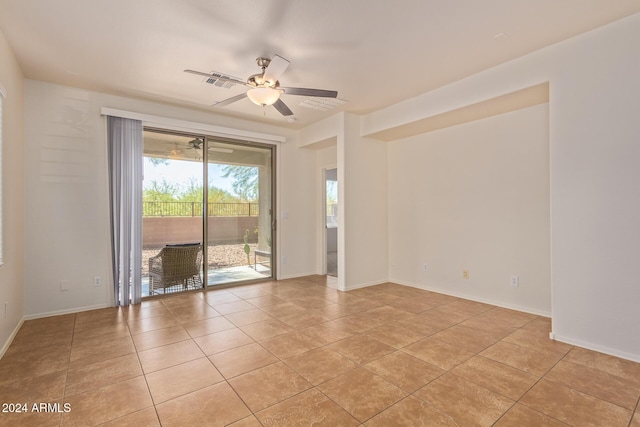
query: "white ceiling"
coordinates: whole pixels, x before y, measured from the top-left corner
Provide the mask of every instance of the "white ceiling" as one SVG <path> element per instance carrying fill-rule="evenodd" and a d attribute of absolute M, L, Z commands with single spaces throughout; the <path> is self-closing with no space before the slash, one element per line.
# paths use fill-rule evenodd
<path fill-rule="evenodd" d="M 13 49 L 26 77 L 103 92 L 176 104 L 297 128 L 329 116 L 340 110 L 363 113 L 379 109 L 640 11 L 640 0 L 279 0 L 0 0 L 0 27 Z M 312 110 L 298 105 L 307 98 L 284 94 L 282 98 L 295 114 L 296 122 L 290 123 L 272 108 L 258 107 L 246 99 L 222 108 L 211 108 L 211 104 L 240 93 L 246 88 L 225 89 L 203 84 L 200 77 L 184 73 L 187 68 L 209 72 L 215 70 L 243 80 L 259 71 L 254 58 L 279 54 L 292 62 L 280 79 L 282 85 L 336 90 L 346 103 L 331 111 Z"/>

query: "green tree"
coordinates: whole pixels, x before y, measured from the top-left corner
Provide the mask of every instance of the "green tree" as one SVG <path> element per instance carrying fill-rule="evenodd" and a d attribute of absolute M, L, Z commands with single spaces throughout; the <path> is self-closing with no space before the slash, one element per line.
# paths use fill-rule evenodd
<path fill-rule="evenodd" d="M 232 187 L 235 193 L 240 197 L 242 201 L 255 201 L 258 199 L 259 191 L 259 172 L 258 167 L 252 166 L 226 165 L 222 167 L 223 177 L 226 178 L 233 177 Z"/>
<path fill-rule="evenodd" d="M 164 179 L 160 182 L 152 181 L 147 188 L 143 190 L 143 201 L 150 201 L 163 202 L 176 201 L 180 191 L 179 186 L 173 183 L 168 182 Z"/>

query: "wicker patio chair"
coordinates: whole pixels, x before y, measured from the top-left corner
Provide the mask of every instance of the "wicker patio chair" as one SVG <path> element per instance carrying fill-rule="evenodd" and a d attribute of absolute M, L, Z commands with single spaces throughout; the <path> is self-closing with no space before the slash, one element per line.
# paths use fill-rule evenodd
<path fill-rule="evenodd" d="M 163 248 L 159 254 L 149 259 L 149 272 L 150 294 L 152 295 L 161 289 L 166 293 L 189 289 L 202 288 L 201 269 L 203 255 L 201 244 L 186 244 L 184 245 L 168 245 Z"/>

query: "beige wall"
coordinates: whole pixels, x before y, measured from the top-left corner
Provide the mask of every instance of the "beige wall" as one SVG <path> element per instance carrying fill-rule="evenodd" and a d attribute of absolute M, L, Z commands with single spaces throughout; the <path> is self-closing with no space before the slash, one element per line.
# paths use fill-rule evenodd
<path fill-rule="evenodd" d="M 144 248 L 154 248 L 169 244 L 196 242 L 202 242 L 202 217 L 165 217 L 163 218 L 143 218 L 143 232 L 142 243 Z M 258 224 L 258 216 L 253 217 L 215 217 L 209 218 L 208 233 L 208 243 L 213 244 L 242 243 L 246 229 L 250 231 L 249 242 L 257 242 L 257 237 L 254 231 Z"/>
<path fill-rule="evenodd" d="M 24 179 L 25 167 L 23 151 L 24 147 L 23 88 L 23 76 L 18 64 L 1 31 L 0 32 L 0 84 L 6 89 L 7 97 L 3 100 L 2 151 L 2 201 L 3 251 L 4 265 L 0 266 L 0 357 L 4 352 L 9 340 L 21 324 L 24 313 L 24 270 L 25 266 L 24 245 Z"/>
<path fill-rule="evenodd" d="M 389 246 L 390 280 L 536 313 L 551 315 L 550 254 L 550 219 L 548 105 L 541 105 L 391 143 L 389 147 Z M 510 275 L 519 275 L 519 287 L 510 286 Z M 469 269 L 469 279 L 463 279 L 462 269 Z M 424 271 L 424 263 L 428 263 L 428 271 Z"/>
<path fill-rule="evenodd" d="M 102 106 L 192 122 L 286 137 L 286 142 L 277 145 L 277 206 L 288 211 L 288 220 L 278 220 L 276 249 L 290 260 L 276 271 L 280 279 L 315 273 L 315 246 L 311 243 L 315 232 L 313 194 L 315 156 L 297 147 L 296 132 L 273 126 L 220 116 L 211 113 L 77 89 L 28 79 L 25 84 L 25 153 L 30 162 L 26 177 L 25 250 L 31 260 L 37 260 L 37 268 L 25 268 L 25 315 L 34 317 L 108 306 L 112 304 L 106 134 L 104 117 L 100 113 Z M 103 286 L 93 287 L 93 276 L 103 276 Z M 63 280 L 68 282 L 69 291 L 60 291 L 60 284 Z M 45 210 L 49 215 L 40 215 Z"/>

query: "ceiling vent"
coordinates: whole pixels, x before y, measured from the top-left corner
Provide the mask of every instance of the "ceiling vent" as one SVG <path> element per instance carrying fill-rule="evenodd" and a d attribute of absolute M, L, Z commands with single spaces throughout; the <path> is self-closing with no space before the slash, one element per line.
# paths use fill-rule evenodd
<path fill-rule="evenodd" d="M 220 87 L 228 89 L 236 85 L 235 84 L 227 81 L 222 81 L 217 78 L 222 77 L 228 79 L 241 80 L 234 77 L 225 75 L 216 71 L 211 71 L 211 76 L 204 79 L 203 81 L 204 83 L 213 85 L 217 87 Z"/>
<path fill-rule="evenodd" d="M 330 110 L 346 103 L 346 101 L 341 99 L 335 98 L 325 98 L 311 97 L 298 104 L 307 108 L 324 111 Z"/>

